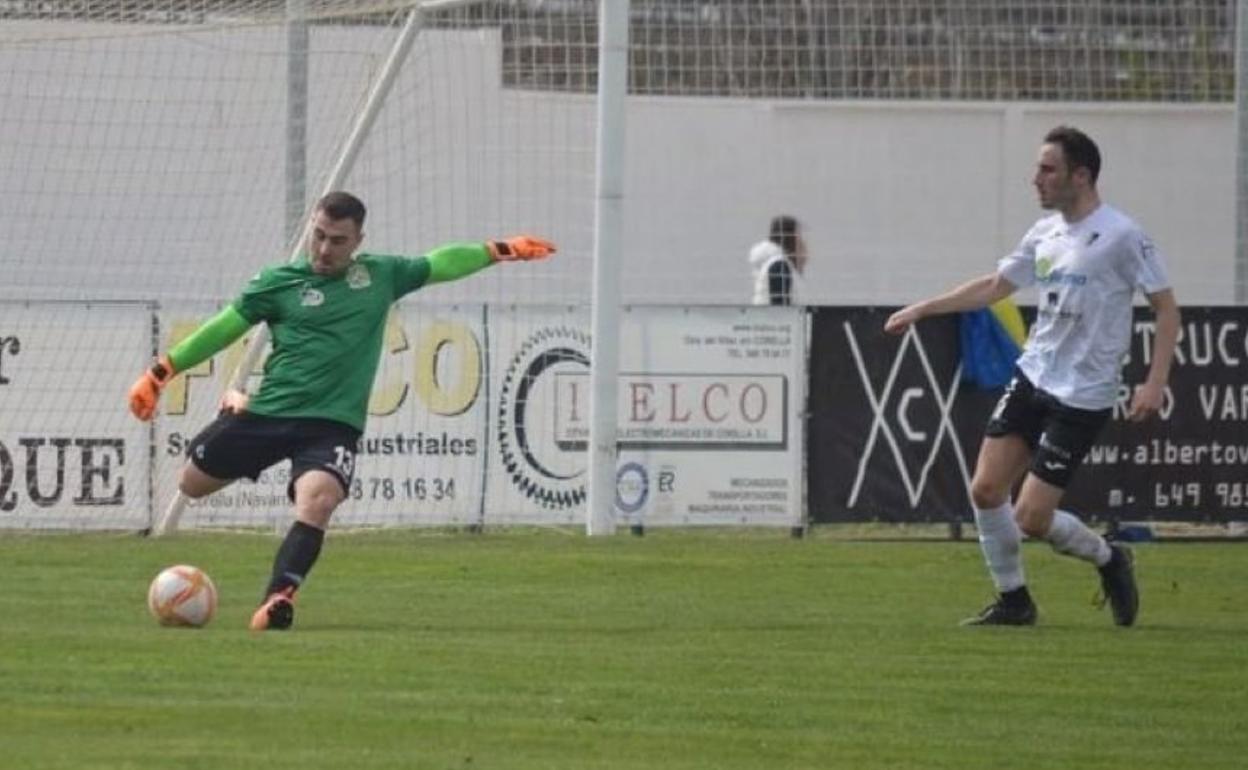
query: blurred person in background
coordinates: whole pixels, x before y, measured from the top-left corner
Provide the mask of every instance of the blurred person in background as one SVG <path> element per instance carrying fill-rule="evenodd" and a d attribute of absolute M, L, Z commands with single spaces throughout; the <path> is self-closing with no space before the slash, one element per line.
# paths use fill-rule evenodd
<path fill-rule="evenodd" d="M 777 215 L 771 219 L 768 238 L 754 245 L 749 252 L 749 261 L 753 276 L 752 305 L 792 305 L 796 286 L 804 270 L 808 258 L 798 219 L 788 215 Z"/>

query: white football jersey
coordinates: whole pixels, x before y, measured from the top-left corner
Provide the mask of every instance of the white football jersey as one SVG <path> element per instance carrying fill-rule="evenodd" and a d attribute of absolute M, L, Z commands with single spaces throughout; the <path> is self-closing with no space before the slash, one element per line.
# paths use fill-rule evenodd
<path fill-rule="evenodd" d="M 1163 257 L 1133 219 L 1104 203 L 1080 222 L 1068 223 L 1059 212 L 1038 220 L 1022 239 L 1015 252 L 999 260 L 998 273 L 1017 287 L 1036 286 L 1038 294 L 1036 319 L 1017 365 L 1033 384 L 1071 407 L 1093 410 L 1110 408 L 1115 400 L 1122 366 L 1131 341 L 1133 296 L 1137 288 L 1146 295 L 1170 288 Z"/>

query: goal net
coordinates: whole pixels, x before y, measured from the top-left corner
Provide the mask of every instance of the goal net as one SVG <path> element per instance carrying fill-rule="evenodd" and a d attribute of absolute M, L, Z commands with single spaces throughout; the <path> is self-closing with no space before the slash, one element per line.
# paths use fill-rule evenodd
<path fill-rule="evenodd" d="M 566 335 L 567 360 L 552 366 L 583 370 L 588 356 L 587 319 L 592 242 L 595 109 L 590 61 L 596 50 L 592 15 L 562 20 L 525 2 L 266 0 L 67 3 L 13 1 L 0 6 L 0 217 L 0 264 L 0 527 L 145 529 L 173 498 L 187 443 L 215 414 L 218 397 L 243 356 L 246 340 L 179 377 L 164 393 L 159 416 L 149 425 L 132 419 L 125 405 L 127 388 L 150 361 L 231 300 L 258 268 L 290 259 L 309 207 L 329 184 L 356 193 L 369 208 L 363 251 L 418 255 L 441 243 L 535 232 L 559 243 L 558 257 L 541 264 L 510 265 L 410 295 L 392 313 L 351 499 L 335 518 L 335 526 L 427 523 L 482 524 L 485 513 L 572 521 L 575 505 L 551 506 L 500 483 L 487 500 L 491 457 L 498 457 L 497 374 L 520 365 L 533 335 Z M 182 527 L 262 526 L 289 521 L 285 465 L 186 507 Z M 536 399 L 526 418 L 541 425 L 545 399 Z M 579 487 L 544 491 L 576 502 Z M 399 50 L 404 30 L 414 33 L 409 49 Z M 368 104 L 379 107 L 360 132 Z"/>
<path fill-rule="evenodd" d="M 218 396 L 246 354 L 240 343 L 174 381 L 153 423 L 136 422 L 125 407 L 126 389 L 148 363 L 232 299 L 257 269 L 292 257 L 309 205 L 330 185 L 357 193 L 369 207 L 364 250 L 417 255 L 441 243 L 531 232 L 556 240 L 560 253 L 546 263 L 509 266 L 415 293 L 398 304 L 389 322 L 356 479 L 334 526 L 580 522 L 584 513 L 594 229 L 598 0 L 0 0 L 0 467 L 0 527 L 147 529 L 168 507 L 189 440 L 214 417 Z M 861 0 L 632 0 L 629 4 L 626 200 L 619 249 L 627 258 L 619 288 L 624 302 L 668 307 L 621 315 L 621 404 L 625 424 L 616 485 L 624 508 L 710 523 L 781 522 L 804 500 L 791 460 L 801 463 L 805 330 L 800 312 L 735 322 L 753 289 L 747 255 L 775 213 L 800 219 L 813 257 L 795 296 L 811 304 L 890 304 L 935 290 L 997 249 L 1020 213 L 1006 204 L 1026 175 L 1026 150 L 1055 113 L 1110 102 L 1228 102 L 1233 91 L 1235 4 L 1224 0 L 1179 3 Z M 241 483 L 186 508 L 183 527 L 264 526 L 289 520 L 284 467 L 277 466 L 255 483 Z M 1212 297 L 1229 285 L 1211 256 L 1216 248 L 1175 248 L 1199 263 L 1181 277 Z M 1146 149 L 1185 133 L 1120 120 L 1129 110 L 1096 118 Z M 1212 221 L 1197 197 L 1165 199 L 1175 221 Z M 974 227 L 949 227 L 945 211 L 981 210 L 994 218 Z M 945 179 L 964 172 L 992 177 L 964 183 L 968 199 L 946 196 Z M 1164 124 L 1176 127 L 1213 114 L 1192 111 Z M 947 151 L 930 153 L 934 127 Z"/>

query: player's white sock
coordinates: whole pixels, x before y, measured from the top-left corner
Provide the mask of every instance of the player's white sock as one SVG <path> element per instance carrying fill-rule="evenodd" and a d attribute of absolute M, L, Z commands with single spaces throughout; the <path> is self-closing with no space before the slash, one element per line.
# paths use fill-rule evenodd
<path fill-rule="evenodd" d="M 974 508 L 974 515 L 979 534 L 980 545 L 996 588 L 1002 593 L 1016 589 L 1025 584 L 1020 548 L 1022 534 L 1015 521 L 1011 504 L 1007 502 L 998 507 L 989 509 Z"/>
<path fill-rule="evenodd" d="M 1068 512 L 1061 510 L 1057 510 L 1046 538 L 1055 551 L 1090 562 L 1099 567 L 1107 563 L 1113 553 L 1105 539 L 1087 527 L 1079 518 Z"/>

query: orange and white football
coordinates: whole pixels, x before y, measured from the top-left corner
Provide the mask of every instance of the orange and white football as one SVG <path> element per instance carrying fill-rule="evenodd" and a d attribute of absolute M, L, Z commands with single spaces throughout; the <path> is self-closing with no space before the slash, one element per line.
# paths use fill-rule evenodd
<path fill-rule="evenodd" d="M 148 594 L 148 608 L 160 624 L 166 626 L 201 627 L 207 624 L 215 614 L 217 603 L 217 594 L 215 586 L 207 574 L 198 568 L 190 565 L 175 565 L 162 570 L 151 582 Z"/>

